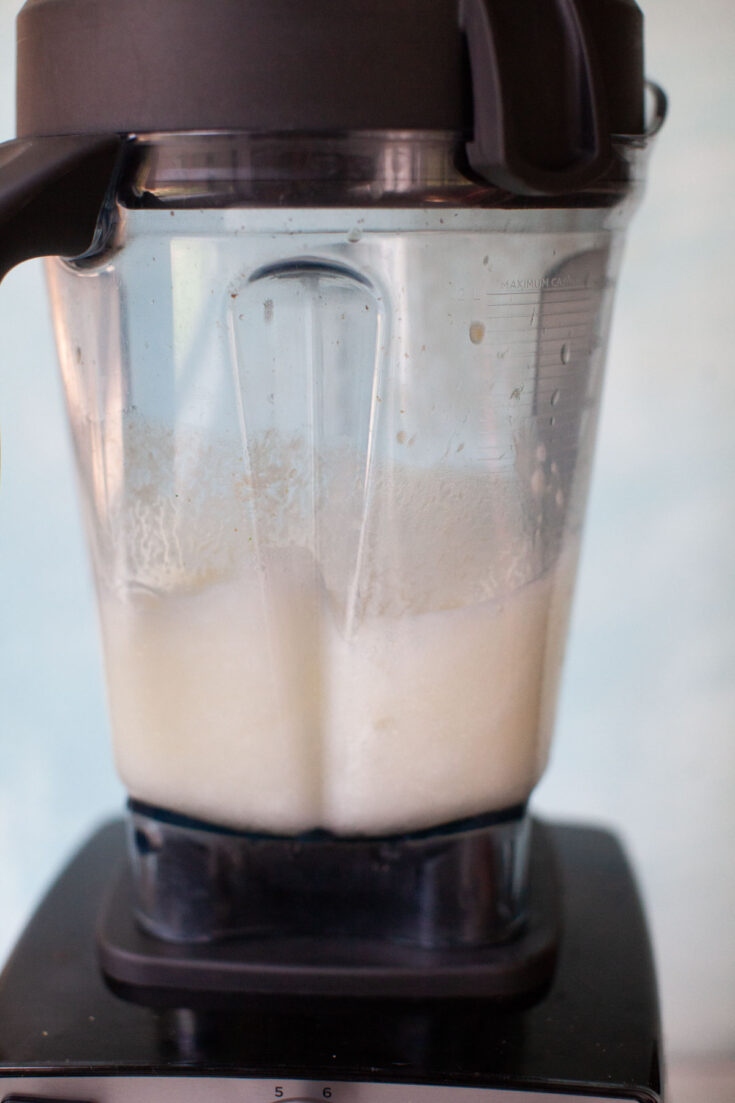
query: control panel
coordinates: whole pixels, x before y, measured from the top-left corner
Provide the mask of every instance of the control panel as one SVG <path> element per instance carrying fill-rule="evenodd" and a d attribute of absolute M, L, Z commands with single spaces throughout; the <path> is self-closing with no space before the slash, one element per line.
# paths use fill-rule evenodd
<path fill-rule="evenodd" d="M 135 1077 L 117 1076 L 67 1077 L 63 1076 L 10 1078 L 3 1083 L 0 1096 L 2 1103 L 204 1103 L 288 1103 L 630 1103 L 631 1097 L 581 1095 L 577 1092 L 509 1090 L 505 1089 L 334 1081 L 318 1081 L 181 1076 Z"/>

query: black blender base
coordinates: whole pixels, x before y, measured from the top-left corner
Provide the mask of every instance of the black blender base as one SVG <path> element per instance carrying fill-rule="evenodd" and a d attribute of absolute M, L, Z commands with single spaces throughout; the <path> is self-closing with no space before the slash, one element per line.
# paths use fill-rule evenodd
<path fill-rule="evenodd" d="M 33 918 L 0 979 L 0 1098 L 30 1096 L 109 1103 L 175 1100 L 217 1103 L 268 1103 L 291 1097 L 362 1103 L 373 1096 L 360 1085 L 380 1085 L 374 1102 L 394 1084 L 408 1085 L 400 1099 L 444 1103 L 473 1103 L 478 1088 L 489 1103 L 508 1103 L 508 1090 L 518 1102 L 545 1103 L 549 1092 L 571 1100 L 632 1100 L 661 1103 L 659 1031 L 655 983 L 646 927 L 631 873 L 617 841 L 605 832 L 579 827 L 547 826 L 561 884 L 561 940 L 553 982 L 532 1002 L 503 1004 L 489 999 L 314 999 L 294 995 L 258 997 L 236 1011 L 155 1010 L 119 999 L 103 981 L 97 959 L 94 932 L 111 873 L 126 853 L 122 824 L 112 824 L 98 832 L 59 878 Z M 297 1077 L 310 1083 L 294 1088 Z"/>
<path fill-rule="evenodd" d="M 99 961 L 108 980 L 122 996 L 147 1005 L 178 1007 L 185 1001 L 200 1008 L 237 1005 L 243 998 L 274 995 L 420 998 L 485 997 L 506 998 L 538 990 L 552 978 L 558 939 L 558 889 L 554 846 L 544 826 L 535 822 L 532 829 L 530 851 L 530 897 L 527 922 L 522 934 L 499 945 L 433 946 L 428 949 L 407 940 L 313 932 L 288 933 L 287 910 L 275 933 L 231 937 L 215 942 L 170 942 L 147 933 L 134 919 L 135 898 L 129 864 L 125 861 L 102 910 L 98 932 Z M 481 880 L 485 869 L 473 868 L 469 872 Z"/>

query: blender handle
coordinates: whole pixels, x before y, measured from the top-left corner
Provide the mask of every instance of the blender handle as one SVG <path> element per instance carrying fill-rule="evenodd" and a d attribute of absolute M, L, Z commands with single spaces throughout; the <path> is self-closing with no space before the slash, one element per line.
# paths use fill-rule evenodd
<path fill-rule="evenodd" d="M 114 176 L 115 165 L 124 140 L 117 134 L 103 135 L 96 134 L 21 138 L 0 145 L 0 281 L 14 265 L 31 258 L 50 255 L 77 256 L 86 251 L 92 243 L 99 214 Z"/>
<path fill-rule="evenodd" d="M 603 173 L 612 160 L 612 148 L 606 120 L 604 83 L 592 35 L 582 11 L 583 0 L 551 0 L 537 7 L 532 27 L 518 5 L 498 5 L 495 0 L 460 0 L 459 21 L 467 43 L 471 74 L 474 134 L 466 149 L 469 166 L 482 179 L 521 195 L 552 195 L 572 192 Z M 549 39 L 556 37 L 558 50 L 549 49 Z"/>

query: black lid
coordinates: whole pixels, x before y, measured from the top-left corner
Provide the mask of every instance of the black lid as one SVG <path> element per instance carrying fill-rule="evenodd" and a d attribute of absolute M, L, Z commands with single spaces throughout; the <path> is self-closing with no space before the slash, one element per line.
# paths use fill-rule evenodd
<path fill-rule="evenodd" d="M 469 166 L 487 181 L 524 194 L 551 194 L 574 190 L 604 172 L 610 161 L 610 135 L 643 131 L 642 16 L 634 0 L 28 0 L 18 18 L 18 133 L 20 137 L 215 129 L 256 131 L 453 130 L 466 135 Z"/>

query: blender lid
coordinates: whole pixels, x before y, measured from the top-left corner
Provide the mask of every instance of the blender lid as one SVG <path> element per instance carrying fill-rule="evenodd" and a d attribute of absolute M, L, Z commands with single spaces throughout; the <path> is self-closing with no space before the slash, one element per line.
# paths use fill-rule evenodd
<path fill-rule="evenodd" d="M 239 131 L 321 135 L 382 131 L 447 133 L 457 135 L 459 168 L 468 176 L 520 196 L 574 196 L 615 168 L 614 135 L 644 135 L 642 16 L 634 0 L 27 0 L 17 19 L 17 139 L 0 146 L 0 280 L 12 266 L 37 255 L 79 255 L 89 248 L 106 194 L 112 189 L 127 135 L 177 131 Z"/>
<path fill-rule="evenodd" d="M 643 83 L 642 15 L 634 0 L 27 0 L 18 17 L 18 137 L 173 131 L 236 130 L 314 133 L 374 130 L 452 130 L 464 136 L 468 166 L 479 178 L 518 194 L 561 194 L 577 190 L 604 173 L 612 161 L 611 135 L 643 132 Z"/>

